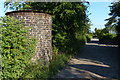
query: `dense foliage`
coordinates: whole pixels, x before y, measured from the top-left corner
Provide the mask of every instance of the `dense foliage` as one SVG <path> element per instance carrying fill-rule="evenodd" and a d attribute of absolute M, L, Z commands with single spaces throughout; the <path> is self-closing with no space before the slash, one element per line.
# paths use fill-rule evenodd
<path fill-rule="evenodd" d="M 110 33 L 109 33 L 108 29 L 107 31 L 105 27 L 104 29 L 95 29 L 95 34 L 96 34 L 100 41 L 109 40 L 116 39 L 116 34 Z"/>
<path fill-rule="evenodd" d="M 28 38 L 27 35 L 28 28 L 25 28 L 24 25 L 22 25 L 20 21 L 14 18 L 11 18 L 8 16 L 6 17 L 1 18 L 0 29 L 1 35 L 0 33 L 1 41 L 0 39 L 1 49 L 1 54 L 0 54 L 2 58 L 2 75 L 1 73 L 2 78 L 19 78 L 22 74 L 23 72 L 24 74 L 24 69 L 28 64 L 30 60 L 34 53 L 35 40 L 33 39 Z"/>

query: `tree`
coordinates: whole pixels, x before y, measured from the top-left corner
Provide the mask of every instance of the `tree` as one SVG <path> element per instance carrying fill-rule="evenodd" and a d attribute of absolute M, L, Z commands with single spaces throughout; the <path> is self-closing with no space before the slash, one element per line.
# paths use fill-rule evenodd
<path fill-rule="evenodd" d="M 110 12 L 109 14 L 111 17 L 105 20 L 109 21 L 104 25 L 107 27 L 113 28 L 114 30 L 114 27 L 119 35 L 120 33 L 120 1 L 118 2 L 116 2 L 112 3 L 112 6 L 110 6 Z"/>

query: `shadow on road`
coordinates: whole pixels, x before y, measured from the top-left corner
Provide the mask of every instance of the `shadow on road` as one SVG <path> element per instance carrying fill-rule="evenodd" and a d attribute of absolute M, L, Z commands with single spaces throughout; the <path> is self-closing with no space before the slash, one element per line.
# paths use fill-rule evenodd
<path fill-rule="evenodd" d="M 92 41 L 86 44 L 87 45 L 83 47 L 80 51 L 76 58 L 76 59 L 81 60 L 81 59 L 85 59 L 89 60 L 85 62 L 88 64 L 84 64 L 80 63 L 82 64 L 77 64 L 69 65 L 69 66 L 85 70 L 92 72 L 101 76 L 103 76 L 109 78 L 118 78 L 118 61 L 119 57 L 118 56 L 118 47 L 117 45 L 101 44 L 100 45 L 99 40 L 95 40 L 93 39 Z M 96 65 L 90 64 L 90 62 L 94 62 L 92 63 L 99 62 L 96 64 L 107 65 L 107 67 L 105 66 Z"/>

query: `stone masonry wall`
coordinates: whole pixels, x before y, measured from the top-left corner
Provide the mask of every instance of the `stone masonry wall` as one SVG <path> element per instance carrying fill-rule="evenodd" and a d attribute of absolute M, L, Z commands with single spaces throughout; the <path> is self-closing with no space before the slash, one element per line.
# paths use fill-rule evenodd
<path fill-rule="evenodd" d="M 51 43 L 52 45 L 51 38 L 52 38 L 51 34 L 52 20 L 52 16 L 49 14 L 43 12 L 35 11 L 12 11 L 14 12 L 9 12 L 5 14 L 8 15 L 12 17 L 12 16 L 20 20 L 24 20 L 25 22 L 25 26 L 28 27 L 32 27 L 32 30 L 29 31 L 29 36 L 34 36 L 37 40 L 36 48 L 36 52 L 35 56 L 33 56 L 32 60 L 33 62 L 37 60 L 45 60 L 43 61 L 48 62 L 51 58 L 52 60 L 52 54 L 51 56 L 52 52 L 52 47 Z"/>

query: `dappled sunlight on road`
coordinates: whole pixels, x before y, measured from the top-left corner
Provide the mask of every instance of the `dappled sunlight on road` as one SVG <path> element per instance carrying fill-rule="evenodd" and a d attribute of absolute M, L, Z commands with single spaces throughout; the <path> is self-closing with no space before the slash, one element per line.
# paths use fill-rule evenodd
<path fill-rule="evenodd" d="M 83 78 L 89 79 L 94 78 L 98 78 L 105 79 L 106 77 L 101 76 L 90 71 L 78 68 L 69 66 L 66 66 L 68 67 L 64 67 L 66 68 L 60 72 L 60 73 L 55 76 L 55 78 L 69 78 L 67 79 L 74 78 L 76 79 Z"/>
<path fill-rule="evenodd" d="M 108 65 L 106 65 L 102 62 L 93 60 L 81 58 L 77 58 L 79 59 L 72 59 L 70 62 L 70 64 L 78 64 L 91 65 L 99 66 L 104 67 L 111 67 Z"/>

